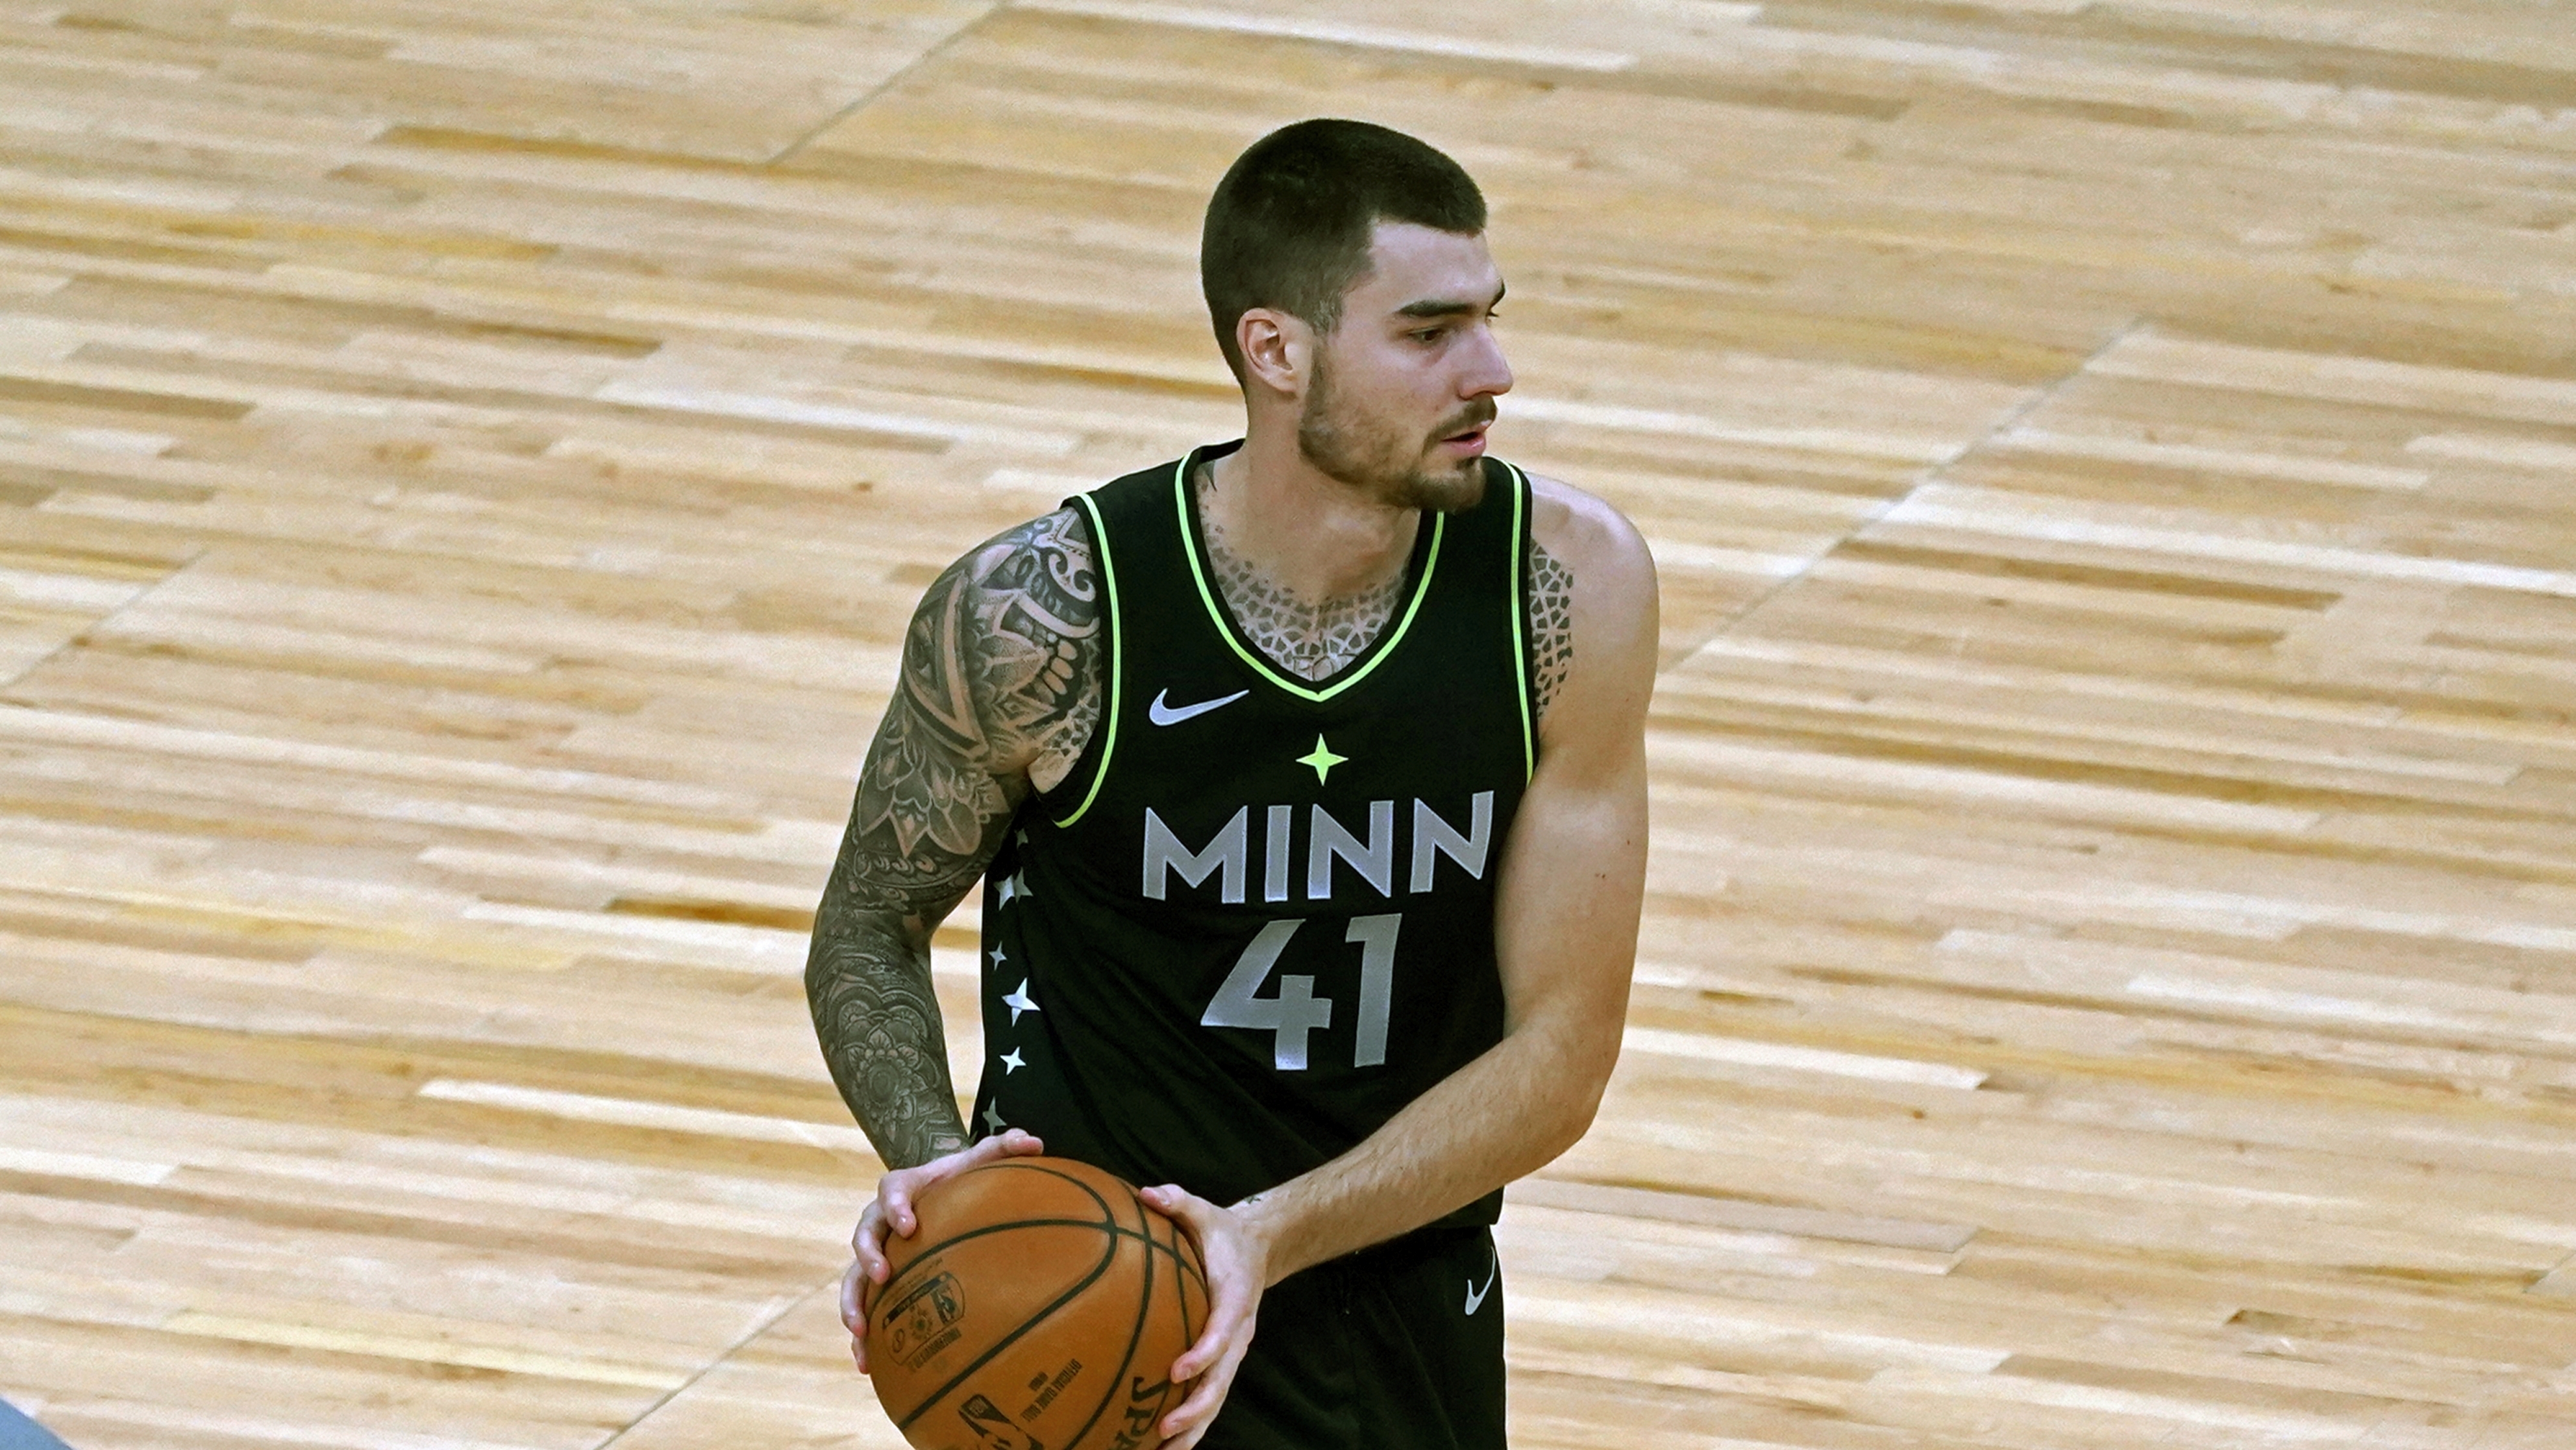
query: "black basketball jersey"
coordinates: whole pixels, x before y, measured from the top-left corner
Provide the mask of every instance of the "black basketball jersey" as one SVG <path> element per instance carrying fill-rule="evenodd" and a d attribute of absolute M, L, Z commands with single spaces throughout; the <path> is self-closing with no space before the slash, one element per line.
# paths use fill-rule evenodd
<path fill-rule="evenodd" d="M 1314 1168 L 1356 1145 L 1408 1102 L 1501 1040 L 1504 1016 L 1494 940 L 1495 877 L 1536 754 L 1524 607 L 1529 484 L 1518 470 L 1488 459 L 1484 497 L 1473 510 L 1422 517 L 1402 601 L 1372 647 L 1331 678 L 1308 682 L 1279 669 L 1248 640 L 1216 589 L 1197 513 L 1192 471 L 1234 443 L 1121 478 L 1074 500 L 1091 530 L 1107 645 L 1103 718 L 1067 778 L 1026 801 L 986 877 L 982 925 L 986 1060 L 971 1129 L 979 1138 L 1015 1125 L 1040 1135 L 1050 1152 L 1092 1162 L 1144 1185 L 1169 1181 L 1226 1204 Z M 1453 1213 L 1450 1222 L 1493 1223 L 1499 1192 Z"/>

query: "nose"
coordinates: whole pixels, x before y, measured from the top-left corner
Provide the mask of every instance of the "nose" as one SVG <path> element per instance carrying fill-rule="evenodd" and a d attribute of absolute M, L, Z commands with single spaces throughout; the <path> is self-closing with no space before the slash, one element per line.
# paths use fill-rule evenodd
<path fill-rule="evenodd" d="M 1489 325 L 1474 329 L 1472 345 L 1460 378 L 1460 396 L 1465 399 L 1498 396 L 1508 392 L 1514 384 L 1514 376 L 1492 329 Z"/>

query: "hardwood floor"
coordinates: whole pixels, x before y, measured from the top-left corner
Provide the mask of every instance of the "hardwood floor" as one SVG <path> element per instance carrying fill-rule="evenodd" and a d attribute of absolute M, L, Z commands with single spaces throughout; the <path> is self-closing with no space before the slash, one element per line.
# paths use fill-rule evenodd
<path fill-rule="evenodd" d="M 2263 1446 L 2563 1450 L 2576 1434 L 2576 18 L 2564 0 L 1790 0 L 1382 0 L 0 1 L 0 1393 L 84 1450 L 642 1450 L 899 1444 L 844 1360 L 829 1293 L 874 1162 L 826 1080 L 801 1005 L 803 936 L 913 599 L 948 558 L 1061 496 L 1240 426 L 1195 287 L 1197 220 L 1214 177 L 1258 133 L 1305 114 L 1367 115 L 1450 148 L 1488 191 L 1514 366 L 1497 449 L 1612 498 L 1646 530 L 1663 571 L 1666 662 L 1652 729 L 1657 837 L 1628 1052 L 1592 1136 L 1513 1196 L 1504 1224 L 1515 1443 L 1536 1450 L 2049 1450 Z M 971 908 L 939 938 L 959 1081 L 976 1076 Z"/>

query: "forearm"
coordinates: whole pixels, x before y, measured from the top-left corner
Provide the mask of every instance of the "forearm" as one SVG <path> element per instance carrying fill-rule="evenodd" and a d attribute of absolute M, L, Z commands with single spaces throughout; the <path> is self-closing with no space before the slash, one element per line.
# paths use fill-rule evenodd
<path fill-rule="evenodd" d="M 1615 1036 L 1605 1050 L 1569 1024 L 1533 1020 L 1413 1101 L 1357 1146 L 1332 1161 L 1235 1206 L 1268 1242 L 1270 1281 L 1417 1228 L 1547 1164 L 1588 1130 L 1616 1056 Z"/>
<path fill-rule="evenodd" d="M 966 1146 L 967 1134 L 956 1107 L 946 1056 L 942 1018 L 933 986 L 926 931 L 891 911 L 853 910 L 828 903 L 818 914 L 806 972 L 807 995 L 822 1053 L 844 1100 L 889 1169 L 914 1166 Z"/>

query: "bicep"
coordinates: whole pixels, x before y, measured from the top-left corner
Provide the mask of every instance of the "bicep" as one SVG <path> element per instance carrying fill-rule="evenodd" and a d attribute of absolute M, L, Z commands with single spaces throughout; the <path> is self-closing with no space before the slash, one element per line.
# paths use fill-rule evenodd
<path fill-rule="evenodd" d="M 1613 1051 L 1624 1012 L 1642 901 L 1647 832 L 1645 767 L 1641 742 L 1637 749 L 1604 751 L 1611 758 L 1578 772 L 1563 755 L 1542 762 L 1520 804 L 1504 859 L 1497 915 L 1497 948 L 1509 1024 L 1513 1030 L 1541 1019 L 1577 1033 L 1595 1047 Z"/>
<path fill-rule="evenodd" d="M 916 921 L 925 934 L 963 898 L 998 850 L 1026 783 L 990 772 L 950 723 L 922 705 L 908 677 L 890 700 L 860 770 L 852 811 L 842 842 L 827 909 L 890 910 Z"/>
<path fill-rule="evenodd" d="M 1657 616 L 1653 566 L 1636 534 L 1604 507 L 1562 536 L 1557 551 L 1569 566 L 1571 661 L 1542 722 L 1540 756 L 1517 816 L 1506 856 L 1497 926 L 1508 1012 L 1515 1023 L 1552 1016 L 1575 1024 L 1586 1040 L 1614 1054 L 1633 959 L 1644 880 L 1647 834 L 1647 776 L 1643 729 L 1655 679 Z"/>

